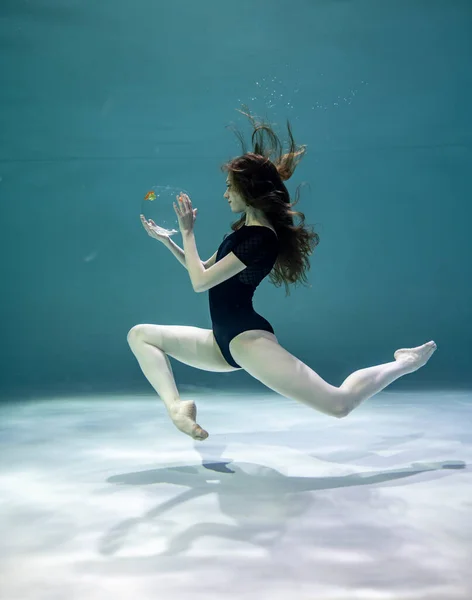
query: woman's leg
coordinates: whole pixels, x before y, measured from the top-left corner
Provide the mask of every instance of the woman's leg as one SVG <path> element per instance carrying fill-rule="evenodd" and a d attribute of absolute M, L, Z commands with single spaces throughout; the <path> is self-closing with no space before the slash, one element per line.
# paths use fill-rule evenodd
<path fill-rule="evenodd" d="M 251 330 L 238 335 L 230 343 L 230 352 L 237 363 L 246 371 L 271 389 L 284 396 L 306 404 L 326 414 L 340 418 L 348 414 L 363 401 L 371 397 L 400 377 L 416 370 L 426 363 L 437 347 L 433 341 L 416 348 L 395 351 L 395 361 L 356 371 L 347 378 L 339 388 L 329 384 L 308 366 L 280 346 L 274 334 L 260 330 Z"/>
<path fill-rule="evenodd" d="M 188 365 L 204 370 L 215 372 L 228 372 L 238 370 L 227 363 L 218 347 L 214 338 L 212 330 L 188 326 L 173 326 L 145 324 L 135 326 L 129 331 L 127 339 L 131 349 L 137 359 L 143 373 L 163 401 L 174 423 L 180 430 L 196 439 L 202 440 L 209 436 L 196 422 L 196 407 L 193 401 L 181 401 L 168 356 L 172 357 Z"/>
<path fill-rule="evenodd" d="M 363 401 L 371 397 L 379 392 L 403 375 L 409 374 L 417 370 L 426 364 L 436 349 L 437 347 L 434 341 L 431 341 L 418 347 L 398 350 L 394 353 L 395 361 L 379 365 L 358 370 L 347 377 L 339 388 L 348 392 L 346 409 L 345 409 L 347 415 Z"/>

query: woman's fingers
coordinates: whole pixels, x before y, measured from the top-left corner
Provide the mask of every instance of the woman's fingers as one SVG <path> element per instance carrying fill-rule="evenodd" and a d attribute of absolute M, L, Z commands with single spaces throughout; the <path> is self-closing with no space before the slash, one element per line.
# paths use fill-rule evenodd
<path fill-rule="evenodd" d="M 149 235 L 152 237 L 153 237 L 153 232 L 150 225 L 151 221 L 147 222 L 143 215 L 141 215 L 141 219 L 143 226 L 148 234 Z"/>
<path fill-rule="evenodd" d="M 190 203 L 190 199 L 188 195 L 184 193 L 180 193 L 180 195 L 176 195 L 176 197 L 179 201 L 179 205 L 182 204 L 188 207 Z"/>
<path fill-rule="evenodd" d="M 177 207 L 178 210 L 182 210 L 186 205 L 185 199 L 184 199 L 181 194 L 180 196 L 176 196 L 177 200 L 178 200 Z"/>

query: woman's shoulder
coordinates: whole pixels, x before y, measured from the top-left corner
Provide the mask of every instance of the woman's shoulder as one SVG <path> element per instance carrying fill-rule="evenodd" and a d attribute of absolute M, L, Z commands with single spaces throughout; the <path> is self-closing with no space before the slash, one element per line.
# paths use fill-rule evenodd
<path fill-rule="evenodd" d="M 265 233 L 264 229 L 265 230 L 271 231 L 276 237 L 278 237 L 276 232 L 274 228 L 270 227 L 267 225 L 262 225 L 256 224 L 258 225 L 242 225 L 247 229 L 254 228 L 258 228 L 257 232 L 260 232 Z"/>

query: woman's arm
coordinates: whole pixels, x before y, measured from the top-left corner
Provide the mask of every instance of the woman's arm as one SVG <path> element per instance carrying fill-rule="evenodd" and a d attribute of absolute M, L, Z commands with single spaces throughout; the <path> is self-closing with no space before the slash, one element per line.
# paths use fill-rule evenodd
<path fill-rule="evenodd" d="M 170 237 L 164 242 L 163 242 L 166 246 L 174 255 L 185 268 L 187 268 L 184 249 L 180 248 Z M 205 269 L 211 266 L 215 263 L 217 253 L 216 253 L 206 261 L 201 261 Z"/>
<path fill-rule="evenodd" d="M 169 236 L 163 243 L 174 255 L 185 268 L 187 268 L 185 257 L 185 253 Z"/>
<path fill-rule="evenodd" d="M 216 261 L 217 251 L 206 261 L 203 262 L 205 269 L 207 269 L 215 264 Z"/>
<path fill-rule="evenodd" d="M 193 229 L 191 230 L 182 232 L 182 236 L 184 249 L 184 254 L 186 266 L 194 291 L 198 293 L 200 286 L 202 283 L 205 272 L 204 264 L 199 257 L 194 234 Z"/>

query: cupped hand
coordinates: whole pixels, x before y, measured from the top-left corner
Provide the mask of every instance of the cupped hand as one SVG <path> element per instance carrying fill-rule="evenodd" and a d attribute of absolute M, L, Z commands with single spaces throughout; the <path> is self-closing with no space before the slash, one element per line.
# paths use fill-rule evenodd
<path fill-rule="evenodd" d="M 170 239 L 170 234 L 164 229 L 156 225 L 152 219 L 146 220 L 143 214 L 140 215 L 141 222 L 144 228 L 149 236 L 162 242 L 164 242 Z"/>

